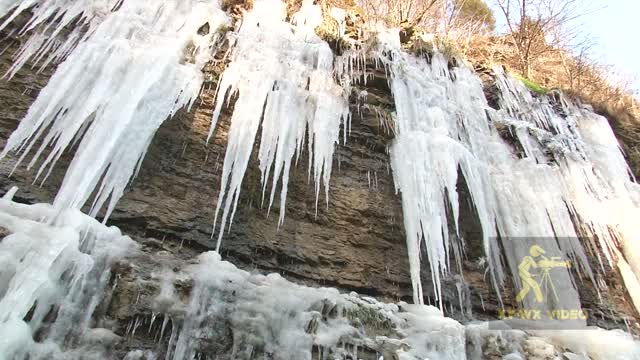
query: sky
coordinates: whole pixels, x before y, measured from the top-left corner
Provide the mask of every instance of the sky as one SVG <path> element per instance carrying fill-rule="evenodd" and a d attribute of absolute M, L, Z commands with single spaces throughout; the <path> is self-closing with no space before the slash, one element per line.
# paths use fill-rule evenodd
<path fill-rule="evenodd" d="M 637 40 L 640 32 L 640 0 L 582 0 L 589 4 L 587 13 L 578 19 L 585 35 L 594 40 L 593 55 L 601 62 L 613 65 L 617 73 L 628 78 L 634 78 L 634 89 L 640 93 L 640 47 Z M 500 10 L 494 9 L 499 27 L 502 20 Z M 487 4 L 493 2 L 489 0 Z"/>
<path fill-rule="evenodd" d="M 595 10 L 581 19 L 586 33 L 592 36 L 597 43 L 593 53 L 601 57 L 604 62 L 614 65 L 618 71 L 629 76 L 635 77 L 635 87 L 636 91 L 640 90 L 640 48 L 637 40 L 640 27 L 640 0 L 593 0 Z"/>

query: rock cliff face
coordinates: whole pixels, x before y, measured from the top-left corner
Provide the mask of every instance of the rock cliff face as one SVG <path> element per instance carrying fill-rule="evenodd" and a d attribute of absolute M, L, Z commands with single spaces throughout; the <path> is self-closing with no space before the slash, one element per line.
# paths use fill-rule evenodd
<path fill-rule="evenodd" d="M 327 206 L 321 200 L 316 213 L 314 187 L 308 180 L 307 156 L 303 155 L 291 174 L 285 223 L 278 228 L 277 202 L 270 217 L 261 205 L 260 174 L 254 160 L 250 164 L 234 223 L 224 237 L 221 253 L 224 259 L 245 270 L 263 272 L 276 272 L 294 282 L 312 286 L 330 286 L 392 302 L 411 299 L 411 287 L 400 196 L 395 193 L 387 152 L 389 143 L 394 136 L 388 125 L 388 114 L 393 104 L 385 72 L 370 65 L 375 76 L 354 91 L 351 99 L 352 127 L 345 144 L 337 147 Z M 115 323 L 116 334 L 128 340 L 119 344 L 118 353 L 124 354 L 130 349 L 154 348 L 156 341 L 146 331 L 130 332 L 131 322 L 148 321 L 153 317 L 154 300 L 161 290 L 161 272 L 179 272 L 201 253 L 216 247 L 211 235 L 228 129 L 229 109 L 224 111 L 214 138 L 207 145 L 206 140 L 212 114 L 214 91 L 221 64 L 212 62 L 206 69 L 208 83 L 191 112 L 182 111 L 163 125 L 155 137 L 140 171 L 107 223 L 118 227 L 140 244 L 140 250 L 113 268 L 113 275 L 117 282 L 105 311 Z M 459 278 L 445 279 L 443 291 L 445 314 L 460 320 L 495 318 L 500 305 L 480 265 L 481 245 L 478 239 L 479 225 L 472 206 L 461 207 L 462 230 L 467 240 L 467 257 L 464 263 L 464 273 L 468 286 L 462 286 Z M 0 80 L 0 147 L 4 144 L 54 70 L 48 67 L 40 73 L 26 65 L 11 81 Z M 600 303 L 596 290 L 588 281 L 582 289 L 583 306 L 592 312 L 591 322 L 606 328 L 626 328 L 625 320 L 637 331 L 637 317 L 616 271 L 607 268 L 608 277 L 604 279 L 609 289 Z M 65 154 L 45 184 L 32 184 L 34 173 L 20 166 L 10 175 L 15 157 L 0 162 L 0 186 L 3 193 L 15 184 L 21 188 L 15 199 L 28 203 L 52 202 L 72 154 Z M 2 47 L 10 47 L 0 55 L 0 72 L 4 73 L 12 63 L 11 55 L 18 47 L 21 40 L 4 29 Z M 189 295 L 192 284 L 176 282 L 177 291 Z M 513 296 L 511 289 L 504 289 L 504 300 L 509 305 Z M 356 94 L 363 90 L 369 94 L 364 104 Z M 459 182 L 459 191 L 464 197 L 466 184 Z M 428 267 L 423 266 L 423 278 L 430 278 Z M 463 198 L 461 204 L 470 203 Z"/>

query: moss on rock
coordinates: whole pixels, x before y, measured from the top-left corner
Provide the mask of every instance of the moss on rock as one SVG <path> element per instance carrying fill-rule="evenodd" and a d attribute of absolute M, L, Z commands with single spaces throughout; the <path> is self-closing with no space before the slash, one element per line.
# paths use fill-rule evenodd
<path fill-rule="evenodd" d="M 362 326 L 369 335 L 375 334 L 377 336 L 387 336 L 391 337 L 397 335 L 396 332 L 395 326 L 391 320 L 386 317 L 379 311 L 373 308 L 365 306 L 358 306 L 346 310 L 344 316 L 350 321 L 352 325 L 358 327 Z"/>
<path fill-rule="evenodd" d="M 323 40 L 327 42 L 336 55 L 341 55 L 343 51 L 352 45 L 344 38 L 340 35 L 339 30 L 339 26 L 337 21 L 331 17 L 325 16 L 321 25 L 316 27 L 315 31 L 318 36 Z"/>
<path fill-rule="evenodd" d="M 546 95 L 549 93 L 549 89 L 545 88 L 531 80 L 517 74 L 513 75 L 522 82 L 529 90 L 538 95 Z"/>

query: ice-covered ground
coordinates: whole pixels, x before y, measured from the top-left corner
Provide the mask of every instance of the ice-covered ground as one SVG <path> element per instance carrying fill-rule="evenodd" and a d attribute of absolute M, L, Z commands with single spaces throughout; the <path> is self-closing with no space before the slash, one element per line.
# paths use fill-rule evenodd
<path fill-rule="evenodd" d="M 125 333 L 116 333 L 116 324 L 96 309 L 109 308 L 110 294 L 120 286 L 112 269 L 115 262 L 136 262 L 137 245 L 116 228 L 105 226 L 76 210 L 58 210 L 47 204 L 25 205 L 12 202 L 9 195 L 0 200 L 0 227 L 8 232 L 0 243 L 0 359 L 115 359 L 117 354 L 124 354 L 125 359 L 154 359 L 163 356 L 167 359 L 183 360 L 216 356 L 220 359 L 258 359 L 262 358 L 297 359 L 371 358 L 380 359 L 481 359 L 491 351 L 498 351 L 509 359 L 554 359 L 564 355 L 571 359 L 637 359 L 640 355 L 640 345 L 624 332 L 593 329 L 527 334 L 518 330 L 492 330 L 489 323 L 476 323 L 464 326 L 452 319 L 444 317 L 438 308 L 422 305 L 384 303 L 354 293 L 346 294 L 330 288 L 312 288 L 291 283 L 277 274 L 264 275 L 246 272 L 225 261 L 215 252 L 207 252 L 178 269 L 158 269 L 156 278 L 160 284 L 152 306 L 153 316 L 145 321 L 132 322 Z M 131 348 L 127 340 L 137 332 L 146 332 L 157 340 L 154 348 Z M 191 284 L 188 291 L 176 289 L 177 284 Z"/>
<path fill-rule="evenodd" d="M 24 205 L 12 202 L 11 197 L 15 188 L 0 201 L 0 227 L 9 233 L 0 242 L 0 339 L 0 359 L 12 359 L 33 358 L 48 359 L 74 357 L 64 345 L 71 340 L 76 345 L 81 340 L 93 336 L 117 336 L 93 321 L 92 315 L 97 306 L 107 299 L 106 292 L 111 276 L 110 266 L 118 259 L 135 249 L 135 243 L 116 228 L 104 226 L 94 219 L 74 209 L 57 210 L 49 204 Z"/>

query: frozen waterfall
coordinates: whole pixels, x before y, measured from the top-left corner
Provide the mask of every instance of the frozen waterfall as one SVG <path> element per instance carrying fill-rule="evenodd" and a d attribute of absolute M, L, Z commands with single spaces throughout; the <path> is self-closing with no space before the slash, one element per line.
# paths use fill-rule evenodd
<path fill-rule="evenodd" d="M 532 246 L 537 245 L 553 253 L 568 256 L 593 280 L 593 275 L 573 224 L 573 216 L 583 208 L 589 211 L 599 204 L 599 198 L 636 186 L 629 182 L 618 189 L 604 186 L 588 177 L 594 162 L 584 151 L 585 146 L 580 129 L 601 126 L 603 119 L 568 102 L 559 104 L 568 115 L 563 119 L 546 100 L 533 99 L 523 86 L 496 69 L 500 93 L 500 110 L 493 109 L 487 104 L 480 79 L 465 66 L 449 69 L 447 59 L 438 53 L 428 61 L 405 54 L 398 47 L 397 37 L 386 35 L 393 40 L 383 43 L 383 51 L 392 57 L 387 63 L 391 76 L 391 86 L 396 103 L 397 136 L 391 148 L 391 159 L 397 188 L 402 194 L 407 239 L 414 289 L 414 302 L 421 303 L 422 286 L 419 278 L 421 249 L 425 247 L 431 269 L 432 281 L 439 297 L 440 278 L 448 272 L 450 254 L 460 254 L 465 242 L 459 243 L 457 185 L 459 173 L 464 177 L 483 230 L 483 243 L 496 286 L 501 285 L 504 278 L 499 249 L 504 248 L 507 264 L 514 275 L 518 273 L 518 264 Z M 616 148 L 602 164 L 618 166 L 606 174 L 625 183 L 629 175 L 621 153 Z M 590 234 L 604 240 L 601 246 L 606 255 L 611 251 L 607 226 L 613 224 L 594 217 L 582 217 L 602 232 Z M 577 291 L 569 287 L 559 298 L 565 301 L 558 308 L 580 308 Z M 506 126 L 525 150 L 519 154 L 499 134 L 497 127 Z M 564 284 L 571 284 L 570 274 L 566 271 L 561 280 Z M 584 188 L 592 188 L 595 193 L 584 197 Z M 449 234 L 452 229 L 456 237 L 452 240 Z M 460 255 L 454 259 L 460 267 Z M 504 239 L 498 244 L 498 235 Z"/>
<path fill-rule="evenodd" d="M 42 68 L 55 63 L 58 68 L 8 141 L 0 157 L 14 153 L 30 168 L 38 165 L 36 180 L 44 181 L 63 153 L 78 146 L 52 207 L 34 205 L 37 212 L 3 199 L 0 203 L 0 224 L 14 233 L 0 243 L 0 264 L 11 270 L 0 277 L 0 346 L 19 353 L 27 332 L 39 326 L 51 304 L 57 304 L 63 312 L 79 298 L 75 295 L 88 273 L 109 268 L 112 257 L 93 258 L 97 251 L 110 251 L 106 240 L 114 241 L 114 257 L 122 255 L 130 240 L 78 213 L 89 201 L 93 218 L 105 209 L 105 223 L 137 171 L 159 126 L 181 109 L 189 110 L 200 93 L 204 80 L 203 69 L 225 40 L 229 43 L 228 63 L 219 80 L 209 138 L 213 136 L 224 107 L 233 106 L 213 229 L 218 232 L 217 251 L 236 211 L 251 154 L 256 151 L 261 174 L 262 198 L 269 212 L 279 194 L 279 226 L 285 221 L 287 189 L 291 169 L 306 150 L 309 161 L 308 175 L 314 186 L 316 210 L 322 189 L 328 207 L 333 157 L 340 140 L 349 141 L 351 87 L 369 62 L 385 68 L 394 100 L 395 137 L 388 149 L 396 190 L 401 196 L 415 305 L 423 305 L 422 263 L 426 254 L 436 298 L 440 301 L 442 279 L 459 271 L 467 239 L 461 238 L 458 184 L 461 176 L 467 186 L 482 229 L 482 243 L 491 280 L 498 295 L 509 274 L 516 274 L 533 245 L 570 260 L 573 266 L 558 270 L 556 281 L 566 284 L 544 309 L 580 309 L 575 273 L 596 282 L 587 254 L 597 256 L 599 264 L 619 267 L 636 306 L 640 306 L 640 245 L 633 243 L 640 235 L 640 193 L 608 122 L 589 108 L 559 94 L 536 98 L 519 82 L 499 68 L 494 69 L 497 100 L 489 104 L 480 78 L 464 64 L 454 65 L 439 52 L 424 58 L 403 51 L 397 30 L 379 30 L 375 48 L 354 50 L 338 56 L 313 31 L 323 21 L 322 7 L 306 0 L 288 23 L 286 4 L 279 0 L 258 0 L 226 38 L 218 29 L 232 24 L 215 0 L 58 0 L 0 0 L 0 12 L 6 19 L 3 29 L 22 13 L 32 11 L 31 21 L 19 32 L 28 39 L 16 55 L 8 79 L 29 62 Z M 192 267 L 196 296 L 190 306 L 193 317 L 171 331 L 174 359 L 194 357 L 187 347 L 189 326 L 198 327 L 200 312 L 228 311 L 213 302 L 221 293 L 219 279 L 206 274 L 206 267 L 229 270 L 223 274 L 248 286 L 241 295 L 251 305 L 271 297 L 264 284 L 289 287 L 276 277 L 252 277 L 221 260 L 216 253 L 202 255 L 200 265 Z M 296 332 L 297 345 L 275 337 L 272 344 L 302 349 L 319 342 Z M 445 324 L 451 335 L 438 349 L 463 341 L 459 324 Z M 311 299 L 300 296 L 289 305 L 303 312 L 326 293 Z M 406 316 L 435 318 L 432 308 L 416 306 Z M 313 315 L 297 314 L 295 332 Z M 52 344 L 66 336 L 61 328 L 50 333 Z M 331 330 L 354 331 L 338 319 Z M 336 348 L 338 341 L 325 334 L 328 348 Z M 415 356 L 429 356 L 435 347 L 429 347 Z M 88 319 L 76 319 L 67 317 L 87 328 Z M 433 328 L 419 332 L 419 342 Z M 35 303 L 30 321 L 23 320 Z M 346 300 L 331 292 L 334 302 Z M 524 285 L 513 275 L 516 288 Z M 198 31 L 206 23 L 210 31 Z"/>

